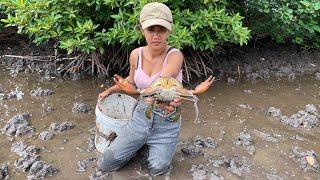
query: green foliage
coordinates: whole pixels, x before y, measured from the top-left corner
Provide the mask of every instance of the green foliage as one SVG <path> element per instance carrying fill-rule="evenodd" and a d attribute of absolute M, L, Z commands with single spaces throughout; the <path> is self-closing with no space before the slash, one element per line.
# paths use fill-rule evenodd
<path fill-rule="evenodd" d="M 4 10 L 1 5 L 0 3 L 0 18 L 1 20 L 2 15 L 4 11 Z M 2 22 L 0 21 L 0 33 L 2 31 L 3 27 L 4 26 Z"/>
<path fill-rule="evenodd" d="M 138 24 L 139 13 L 142 7 L 152 0 L 46 0 L 1 0 L 0 5 L 5 7 L 8 18 L 1 20 L 9 26 L 17 26 L 19 33 L 27 34 L 38 44 L 54 39 L 57 41 L 60 48 L 65 49 L 70 53 L 76 50 L 89 53 L 93 51 L 99 51 L 103 54 L 105 46 L 110 45 L 121 44 L 123 48 L 129 49 L 134 45 L 142 43 L 143 39 L 142 34 L 134 27 Z M 242 25 L 242 17 L 236 13 L 228 13 L 225 9 L 227 3 L 223 0 L 205 0 L 201 1 L 185 0 L 180 1 L 168 0 L 160 0 L 169 6 L 173 12 L 174 18 L 174 29 L 169 39 L 169 43 L 178 48 L 191 47 L 202 50 L 213 50 L 219 44 L 227 42 L 243 45 L 250 39 L 250 30 Z"/>
<path fill-rule="evenodd" d="M 260 0 L 245 0 L 245 8 L 247 8 L 250 15 L 251 24 L 251 28 L 254 34 L 259 34 L 266 33 L 270 35 L 278 42 L 287 42 L 288 39 L 294 43 L 308 47 L 315 48 L 313 47 L 320 48 L 320 0 L 270 0 L 266 1 Z"/>

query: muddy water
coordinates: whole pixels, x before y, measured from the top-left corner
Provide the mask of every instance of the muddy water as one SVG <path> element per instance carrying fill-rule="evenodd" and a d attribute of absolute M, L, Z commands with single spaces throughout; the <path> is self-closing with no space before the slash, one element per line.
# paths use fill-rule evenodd
<path fill-rule="evenodd" d="M 204 95 L 199 96 L 200 123 L 194 124 L 195 112 L 192 103 L 184 102 L 183 107 L 183 117 L 182 128 L 180 137 L 181 141 L 191 141 L 197 135 L 204 137 L 212 137 L 217 143 L 217 147 L 213 149 L 207 148 L 201 150 L 207 155 L 194 158 L 186 157 L 182 160 L 178 149 L 172 163 L 172 168 L 170 179 L 193 179 L 188 172 L 193 164 L 207 164 L 210 159 L 217 159 L 223 155 L 230 156 L 236 155 L 247 157 L 252 164 L 250 173 L 241 177 L 236 176 L 223 167 L 217 168 L 219 173 L 226 179 L 266 179 L 266 174 L 276 171 L 276 174 L 286 179 L 317 179 L 320 174 L 311 172 L 303 172 L 297 163 L 289 157 L 292 147 L 299 146 L 303 151 L 313 150 L 320 156 L 320 131 L 318 127 L 309 130 L 301 128 L 295 128 L 284 125 L 277 119 L 266 116 L 266 112 L 270 106 L 280 108 L 283 114 L 290 116 L 300 110 L 305 110 L 305 104 L 315 104 L 319 112 L 320 98 L 320 82 L 315 81 L 310 75 L 297 78 L 293 84 L 285 80 L 277 81 L 273 80 L 254 83 L 242 81 L 230 86 L 224 81 L 220 81 Z M 84 102 L 94 108 L 98 93 L 104 89 L 101 81 L 90 79 L 78 81 L 55 79 L 51 81 L 41 81 L 38 75 L 20 74 L 16 77 L 12 77 L 6 72 L 0 71 L 0 87 L 6 94 L 18 87 L 24 92 L 22 100 L 0 100 L 0 127 L 2 128 L 9 119 L 18 113 L 29 112 L 33 115 L 30 122 L 35 129 L 35 133 L 39 133 L 48 129 L 50 124 L 54 122 L 62 122 L 69 120 L 75 124 L 75 128 L 58 134 L 51 140 L 43 141 L 38 138 L 37 134 L 29 138 L 23 137 L 14 137 L 15 141 L 23 139 L 30 145 L 34 144 L 42 149 L 40 154 L 41 159 L 51 164 L 59 170 L 58 174 L 47 179 L 87 179 L 95 167 L 95 163 L 89 166 L 85 172 L 77 172 L 76 160 L 83 160 L 91 156 L 98 156 L 97 152 L 87 152 L 88 145 L 87 140 L 90 135 L 88 130 L 95 126 L 95 119 L 94 110 L 86 114 L 73 113 L 72 109 L 74 102 Z M 25 179 L 26 174 L 14 168 L 13 162 L 20 157 L 10 152 L 11 138 L 0 133 L 0 164 L 8 163 L 11 179 Z M 138 162 L 134 161 L 127 166 L 112 175 L 112 179 L 148 179 L 144 172 L 140 171 Z M 245 129 L 252 135 L 256 151 L 252 156 L 241 147 L 237 147 L 232 144 Z M 254 130 L 280 135 L 278 143 L 268 142 L 255 135 Z M 44 89 L 49 88 L 55 91 L 53 95 L 42 97 L 30 97 L 30 91 L 39 87 Z M 249 104 L 253 109 L 244 109 L 238 106 L 242 104 Z M 54 112 L 46 113 L 44 109 L 49 106 L 54 107 Z M 292 139 L 296 135 L 306 139 L 302 141 Z M 251 90 L 252 94 L 245 93 L 244 90 Z"/>

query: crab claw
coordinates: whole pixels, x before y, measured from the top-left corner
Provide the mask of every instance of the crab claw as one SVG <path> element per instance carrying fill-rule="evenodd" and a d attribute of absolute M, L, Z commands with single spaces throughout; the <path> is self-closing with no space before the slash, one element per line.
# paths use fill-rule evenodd
<path fill-rule="evenodd" d="M 131 94 L 131 95 L 135 94 L 139 94 L 139 93 L 136 87 L 127 80 L 122 78 L 122 77 L 116 74 L 114 76 L 114 81 L 117 86 L 123 91 L 127 94 Z"/>
<path fill-rule="evenodd" d="M 214 82 L 215 78 L 216 77 L 210 76 L 209 78 L 201 83 L 197 86 L 196 86 L 195 90 L 191 90 L 192 93 L 196 95 L 199 94 L 201 94 L 208 90 L 208 89 L 213 82 Z"/>

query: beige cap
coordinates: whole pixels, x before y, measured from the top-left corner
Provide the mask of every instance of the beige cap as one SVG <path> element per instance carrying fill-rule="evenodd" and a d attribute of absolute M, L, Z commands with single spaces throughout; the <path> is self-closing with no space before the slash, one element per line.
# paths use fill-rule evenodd
<path fill-rule="evenodd" d="M 173 23 L 171 11 L 170 10 L 165 4 L 156 2 L 152 2 L 145 5 L 141 11 L 140 16 L 140 23 L 142 27 L 142 29 L 145 29 L 154 25 L 159 25 L 164 27 L 171 31 L 172 31 L 172 23 Z"/>

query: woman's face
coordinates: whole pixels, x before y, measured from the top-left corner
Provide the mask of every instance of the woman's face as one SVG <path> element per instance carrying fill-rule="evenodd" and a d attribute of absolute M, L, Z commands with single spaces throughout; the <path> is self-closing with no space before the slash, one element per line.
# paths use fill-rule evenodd
<path fill-rule="evenodd" d="M 169 30 L 164 27 L 157 25 L 146 28 L 146 29 L 143 30 L 143 33 L 145 37 L 147 43 L 151 48 L 158 49 L 162 49 L 165 45 L 166 47 L 167 42 L 167 38 L 170 32 Z"/>

